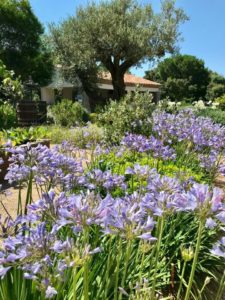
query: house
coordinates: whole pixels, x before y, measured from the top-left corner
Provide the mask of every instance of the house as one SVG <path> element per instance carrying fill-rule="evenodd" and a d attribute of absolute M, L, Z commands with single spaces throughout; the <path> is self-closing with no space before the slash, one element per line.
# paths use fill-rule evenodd
<path fill-rule="evenodd" d="M 76 84 L 73 84 L 66 81 L 61 74 L 59 68 L 57 68 L 52 81 L 49 85 L 41 88 L 41 99 L 49 104 L 53 104 L 57 99 L 57 97 L 65 98 L 73 100 L 77 100 L 81 102 L 86 107 L 89 112 L 90 110 L 90 99 L 82 88 L 82 85 L 78 77 Z M 134 91 L 138 88 L 138 92 L 148 92 L 152 93 L 155 101 L 158 101 L 160 97 L 160 84 L 131 74 L 125 74 L 124 79 L 126 92 L 130 92 Z M 106 72 L 102 72 L 98 78 L 97 86 L 99 90 L 99 96 L 106 101 L 113 97 L 113 87 L 112 83 L 111 74 Z"/>
<path fill-rule="evenodd" d="M 149 92 L 153 94 L 154 99 L 157 103 L 160 97 L 160 84 L 153 81 L 148 80 L 131 74 L 126 73 L 124 77 L 125 88 L 126 92 L 133 92 L 138 89 L 139 92 Z M 112 98 L 113 94 L 113 88 L 111 74 L 107 72 L 103 72 L 99 77 L 98 82 L 98 87 L 102 96 L 107 99 Z"/>

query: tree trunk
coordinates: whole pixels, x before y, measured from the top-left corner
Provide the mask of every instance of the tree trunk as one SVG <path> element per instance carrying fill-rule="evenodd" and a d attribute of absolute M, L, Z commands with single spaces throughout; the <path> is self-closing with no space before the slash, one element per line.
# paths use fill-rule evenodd
<path fill-rule="evenodd" d="M 111 72 L 112 79 L 113 91 L 113 97 L 115 100 L 119 100 L 121 98 L 125 95 L 125 89 L 124 74 L 126 73 L 119 71 L 121 70 L 118 70 L 114 72 Z"/>

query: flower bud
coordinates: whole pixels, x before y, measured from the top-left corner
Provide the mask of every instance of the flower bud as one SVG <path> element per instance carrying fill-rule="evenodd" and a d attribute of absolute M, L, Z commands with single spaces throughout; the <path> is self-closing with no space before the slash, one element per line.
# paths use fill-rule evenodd
<path fill-rule="evenodd" d="M 194 256 L 194 250 L 192 246 L 187 247 L 189 248 L 183 247 L 181 247 L 181 253 L 183 260 L 187 262 L 192 260 Z"/>

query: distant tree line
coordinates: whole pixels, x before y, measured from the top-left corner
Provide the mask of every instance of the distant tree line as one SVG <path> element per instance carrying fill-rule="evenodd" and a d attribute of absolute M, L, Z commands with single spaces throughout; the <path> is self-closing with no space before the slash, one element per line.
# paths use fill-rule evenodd
<path fill-rule="evenodd" d="M 156 68 L 146 72 L 145 78 L 149 79 L 154 80 L 162 84 L 161 93 L 163 98 L 168 97 L 173 101 L 184 101 L 190 103 L 197 101 L 201 99 L 207 101 L 212 101 L 217 98 L 225 94 L 225 78 L 221 75 L 206 68 L 203 60 L 199 59 L 195 56 L 178 54 L 169 58 L 167 58 L 159 63 Z"/>

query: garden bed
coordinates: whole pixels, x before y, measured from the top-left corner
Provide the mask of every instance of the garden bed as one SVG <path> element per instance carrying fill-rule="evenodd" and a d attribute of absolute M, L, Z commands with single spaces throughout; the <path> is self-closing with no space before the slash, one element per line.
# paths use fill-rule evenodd
<path fill-rule="evenodd" d="M 210 120 L 195 117 L 191 111 L 180 112 L 174 115 L 159 111 L 153 113 L 152 133 L 148 136 L 133 133 L 125 135 L 117 146 L 109 147 L 94 145 L 90 157 L 90 162 L 82 166 L 83 156 L 76 155 L 78 148 L 65 141 L 60 146 L 49 149 L 40 145 L 33 149 L 25 147 L 15 148 L 7 177 L 11 183 L 20 183 L 18 193 L 19 197 L 16 215 L 23 216 L 4 224 L 4 238 L 2 242 L 0 270 L 3 278 L 0 282 L 0 295 L 13 299 L 68 299 L 97 299 L 133 300 L 140 299 L 182 299 L 221 300 L 224 286 L 224 242 L 223 234 L 225 227 L 224 191 L 215 187 L 214 181 L 219 171 L 224 175 L 224 163 L 221 158 L 225 148 L 225 128 L 213 124 Z M 12 289 L 17 281 L 17 289 Z"/>

